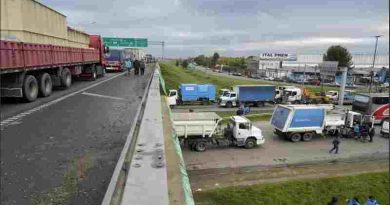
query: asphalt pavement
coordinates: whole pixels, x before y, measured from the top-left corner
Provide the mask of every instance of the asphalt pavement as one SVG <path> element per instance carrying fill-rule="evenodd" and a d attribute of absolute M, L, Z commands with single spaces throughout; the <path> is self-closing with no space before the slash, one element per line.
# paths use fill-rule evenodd
<path fill-rule="evenodd" d="M 1 135 L 1 204 L 5 205 L 14 204 L 22 205 L 35 203 L 40 200 L 47 200 L 53 197 L 59 200 L 64 199 L 65 204 L 85 205 L 89 204 L 93 205 L 100 204 L 107 187 L 138 107 L 152 71 L 149 67 L 143 76 L 126 76 L 121 73 L 111 73 L 96 81 L 86 81 L 76 82 L 70 89 L 54 92 L 52 96 L 40 99 L 32 103 L 23 103 L 17 100 L 2 100 L 1 107 L 2 130 Z M 76 187 L 72 186 L 74 176 L 78 176 Z M 75 192 L 69 196 L 65 194 Z"/>

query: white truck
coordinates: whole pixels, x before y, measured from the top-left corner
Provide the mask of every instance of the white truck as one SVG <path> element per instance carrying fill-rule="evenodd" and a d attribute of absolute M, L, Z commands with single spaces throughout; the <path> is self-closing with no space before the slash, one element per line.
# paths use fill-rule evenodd
<path fill-rule="evenodd" d="M 302 100 L 302 89 L 294 86 L 279 86 L 276 90 L 275 98 L 275 102 L 278 103 L 295 103 L 299 104 Z"/>
<path fill-rule="evenodd" d="M 276 134 L 292 141 L 292 142 L 309 141 L 316 135 L 326 134 L 329 135 L 335 135 L 339 134 L 345 137 L 353 137 L 353 127 L 355 123 L 362 125 L 367 125 L 367 130 L 361 130 L 366 134 L 374 135 L 375 133 L 373 126 L 373 119 L 369 116 L 364 116 L 359 113 L 351 111 L 333 110 L 333 105 L 323 104 L 325 105 L 278 105 L 274 111 L 270 123 L 275 129 Z"/>
<path fill-rule="evenodd" d="M 244 117 L 240 116 L 234 116 L 230 117 L 226 128 L 222 129 L 221 126 L 221 122 L 222 118 L 215 113 L 211 112 L 195 113 L 173 113 L 172 117 L 173 119 L 173 125 L 176 133 L 180 140 L 192 150 L 202 152 L 206 150 L 208 146 L 242 146 L 248 149 L 253 148 L 258 145 L 264 144 L 265 140 L 260 129 L 252 125 L 251 121 Z"/>

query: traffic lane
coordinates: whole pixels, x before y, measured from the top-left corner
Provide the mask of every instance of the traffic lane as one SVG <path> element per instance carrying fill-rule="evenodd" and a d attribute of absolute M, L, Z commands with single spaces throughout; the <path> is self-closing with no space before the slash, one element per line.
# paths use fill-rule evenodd
<path fill-rule="evenodd" d="M 73 161 L 86 156 L 92 156 L 92 167 L 87 173 L 79 185 L 80 189 L 77 195 L 72 200 L 72 204 L 99 204 L 104 196 L 105 190 L 110 180 L 111 175 L 130 128 L 132 121 L 141 100 L 139 96 L 143 94 L 151 70 L 147 70 L 147 75 L 140 77 L 121 76 L 115 79 L 104 83 L 85 92 L 99 92 L 98 94 L 104 96 L 112 96 L 115 92 L 121 95 L 114 96 L 125 100 L 114 99 L 103 97 L 87 95 L 80 93 L 70 97 L 58 103 L 24 117 L 19 124 L 7 127 L 2 131 L 1 150 L 2 175 L 1 198 L 2 204 L 31 204 L 31 199 L 60 186 L 65 183 L 64 175 L 69 172 Z"/>
<path fill-rule="evenodd" d="M 28 103 L 24 102 L 21 98 L 1 98 L 0 102 L 1 110 L 0 116 L 2 120 L 6 119 L 26 110 L 28 110 L 46 103 L 58 98 L 86 87 L 102 81 L 117 75 L 122 75 L 125 73 L 108 73 L 103 77 L 99 78 L 95 81 L 85 80 L 74 80 L 71 87 L 67 89 L 59 88 L 60 87 L 55 88 L 50 96 L 43 98 L 39 97 L 36 101 Z"/>

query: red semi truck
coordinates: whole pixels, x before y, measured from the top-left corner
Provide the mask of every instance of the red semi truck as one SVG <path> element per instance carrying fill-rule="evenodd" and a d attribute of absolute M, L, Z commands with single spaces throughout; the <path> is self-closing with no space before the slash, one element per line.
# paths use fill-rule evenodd
<path fill-rule="evenodd" d="M 100 36 L 96 35 L 89 35 L 89 48 L 77 48 L 60 46 L 45 44 L 37 44 L 0 40 L 0 57 L 1 97 L 20 97 L 29 102 L 36 100 L 37 96 L 45 97 L 51 95 L 53 86 L 60 86 L 67 88 L 71 86 L 72 82 L 72 76 L 89 78 L 94 80 L 99 76 L 104 76 L 105 72 L 105 68 L 104 55 L 108 49 L 104 45 Z"/>

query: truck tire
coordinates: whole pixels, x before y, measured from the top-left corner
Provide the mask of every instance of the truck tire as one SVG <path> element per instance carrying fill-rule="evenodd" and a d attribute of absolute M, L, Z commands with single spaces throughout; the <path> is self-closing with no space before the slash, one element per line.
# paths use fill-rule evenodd
<path fill-rule="evenodd" d="M 91 76 L 90 80 L 95 81 L 97 78 L 97 73 L 96 68 L 97 67 L 93 66 L 91 68 Z"/>
<path fill-rule="evenodd" d="M 226 105 L 227 108 L 232 108 L 232 102 L 227 102 Z"/>
<path fill-rule="evenodd" d="M 255 147 L 256 146 L 256 142 L 255 139 L 251 138 L 249 139 L 247 139 L 245 143 L 245 148 L 247 149 L 251 149 Z"/>
<path fill-rule="evenodd" d="M 302 140 L 305 141 L 311 141 L 314 135 L 314 133 L 310 132 L 306 133 L 305 132 L 302 136 Z"/>
<path fill-rule="evenodd" d="M 47 97 L 47 96 L 51 95 L 53 86 L 51 77 L 50 76 L 48 73 L 43 73 L 38 76 L 39 94 L 39 95 L 43 97 Z"/>
<path fill-rule="evenodd" d="M 38 95 L 39 90 L 38 85 L 38 83 L 36 79 L 33 75 L 26 75 L 23 82 L 23 86 L 22 88 L 23 94 L 23 98 L 28 102 L 30 102 L 35 101 Z"/>
<path fill-rule="evenodd" d="M 302 138 L 300 133 L 293 133 L 292 135 L 291 133 L 290 140 L 293 142 L 297 142 L 301 141 L 301 137 Z"/>
<path fill-rule="evenodd" d="M 61 84 L 61 86 L 65 88 L 69 88 L 71 86 L 72 82 L 72 77 L 70 72 L 68 68 L 64 68 L 62 71 L 60 78 Z"/>
<path fill-rule="evenodd" d="M 200 141 L 199 141 L 195 143 L 194 142 L 195 150 L 199 152 L 204 152 L 206 150 L 207 146 L 207 142 L 206 142 L 202 140 Z"/>

